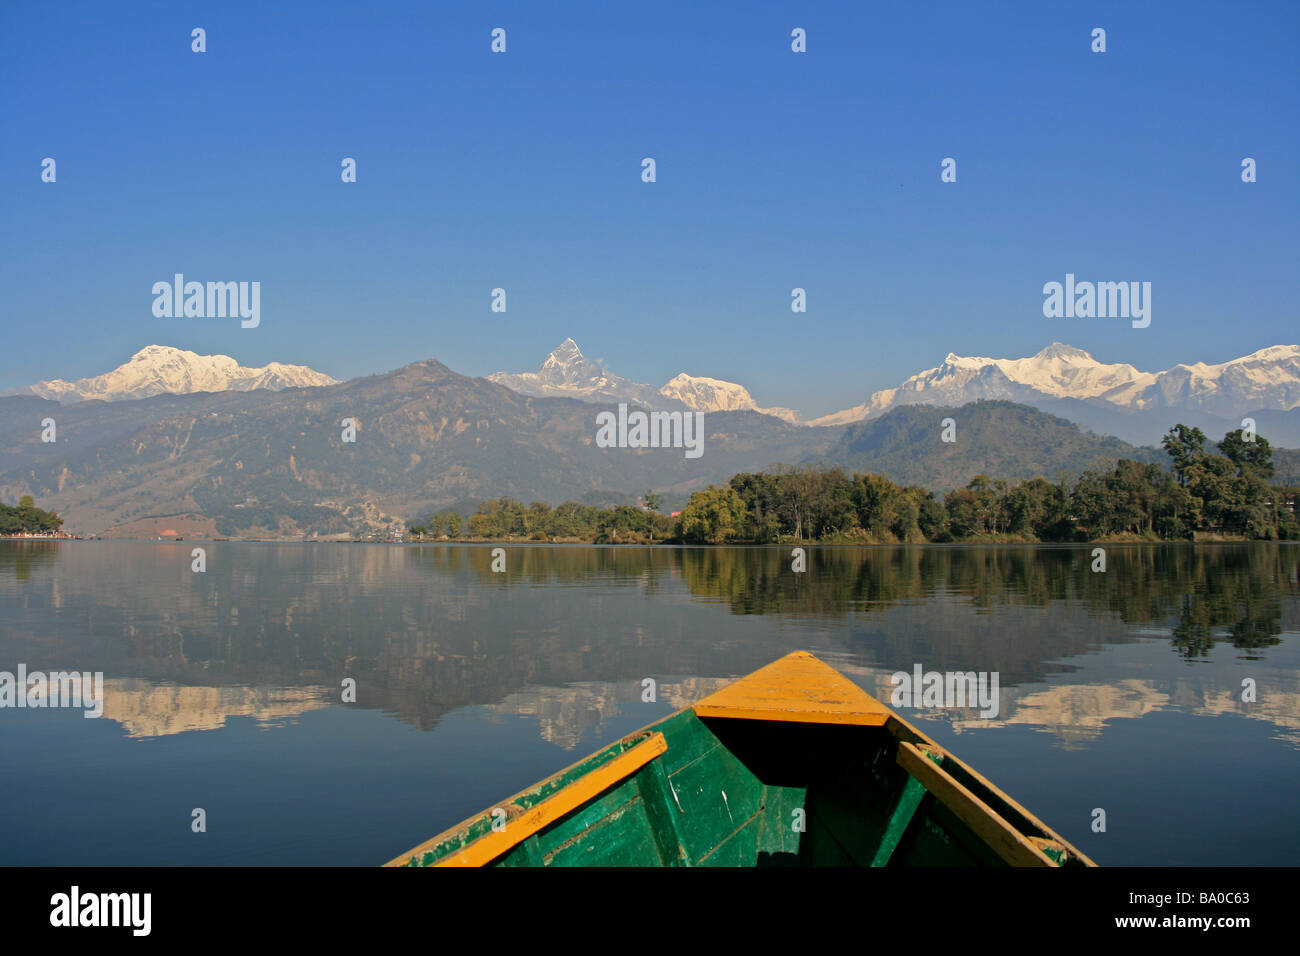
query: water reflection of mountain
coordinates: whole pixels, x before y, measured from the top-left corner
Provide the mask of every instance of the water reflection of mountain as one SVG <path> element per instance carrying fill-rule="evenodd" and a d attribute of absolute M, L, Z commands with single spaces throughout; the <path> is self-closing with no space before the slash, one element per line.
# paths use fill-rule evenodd
<path fill-rule="evenodd" d="M 642 704 L 642 688 L 639 682 L 624 681 L 617 683 L 583 683 L 562 687 L 534 686 L 510 695 L 500 703 L 490 706 L 493 711 L 504 715 L 532 717 L 538 721 L 540 737 L 568 751 L 574 749 L 586 735 L 600 732 L 606 722 L 616 717 L 635 713 Z M 656 687 L 657 702 L 669 704 L 673 710 L 689 706 L 728 682 L 728 678 L 685 678 L 678 680 L 659 680 Z M 647 717 L 644 723 L 650 723 L 655 718 Z"/>
<path fill-rule="evenodd" d="M 1037 690 L 1013 688 L 1001 690 L 999 717 L 990 719 L 980 718 L 975 710 L 962 709 L 903 712 L 912 721 L 940 720 L 950 724 L 957 733 L 1021 725 L 1052 734 L 1068 749 L 1098 739 L 1109 724 L 1117 720 L 1139 718 L 1153 712 L 1172 710 L 1200 716 L 1237 715 L 1271 724 L 1276 737 L 1300 751 L 1300 695 L 1291 679 L 1292 690 L 1266 681 L 1256 703 L 1244 704 L 1232 689 L 1207 687 L 1194 680 L 1180 680 L 1164 690 L 1151 680 L 1125 679 L 1112 684 L 1060 684 Z M 501 713 L 538 718 L 542 738 L 570 750 L 587 734 L 598 730 L 608 718 L 631 712 L 639 699 L 636 688 L 626 682 L 617 685 L 587 684 L 563 688 L 540 687 L 512 696 L 492 709 Z M 726 679 L 694 680 L 675 685 L 660 684 L 661 692 L 672 685 L 679 691 L 671 697 L 661 694 L 675 709 L 691 704 L 725 683 Z M 887 673 L 845 667 L 866 690 L 887 703 L 892 687 Z"/>
<path fill-rule="evenodd" d="M 1127 679 L 1111 684 L 1059 684 L 1040 690 L 1013 688 L 1002 691 L 1001 712 L 997 719 L 979 718 L 974 710 L 913 712 L 904 715 L 913 720 L 944 720 L 958 733 L 1021 725 L 1052 734 L 1067 748 L 1082 745 L 1099 738 L 1108 725 L 1117 720 L 1139 718 L 1151 713 L 1170 710 L 1201 716 L 1235 715 L 1271 724 L 1275 737 L 1300 751 L 1300 692 L 1266 683 L 1256 703 L 1243 703 L 1236 688 L 1196 686 L 1192 681 L 1177 681 L 1171 689 L 1149 680 Z M 872 692 L 884 695 L 886 701 L 891 686 L 887 675 L 876 675 Z"/>
<path fill-rule="evenodd" d="M 306 712 L 328 706 L 330 701 L 325 688 L 271 688 L 156 685 L 144 680 L 105 680 L 103 718 L 122 724 L 130 737 L 154 737 L 191 731 L 219 729 L 231 717 L 252 717 L 265 726 L 294 718 Z"/>
<path fill-rule="evenodd" d="M 1265 684 L 1256 704 L 1244 704 L 1231 689 L 1198 687 L 1191 681 L 1177 681 L 1172 694 L 1146 679 L 1124 679 L 1112 684 L 1061 684 L 1038 690 L 1009 688 L 1002 691 L 998 718 L 978 718 L 972 710 L 929 710 L 904 713 L 912 721 L 946 721 L 957 733 L 1022 725 L 1054 735 L 1067 749 L 1098 739 L 1110 723 L 1170 709 L 1201 716 L 1236 715 L 1272 724 L 1276 737 L 1300 751 L 1300 693 Z M 262 688 L 155 685 L 139 680 L 107 681 L 104 717 L 122 725 L 130 737 L 149 737 L 220 728 L 232 717 L 251 717 L 268 726 L 332 704 L 334 692 L 326 688 Z M 615 683 L 590 682 L 562 687 L 530 686 L 488 707 L 497 714 L 535 719 L 542 739 L 571 751 L 588 735 L 599 735 L 609 720 L 636 712 L 641 703 L 640 685 L 630 681 Z M 658 683 L 659 700 L 676 709 L 692 704 L 727 682 L 727 678 L 689 678 Z M 891 687 L 887 673 L 853 671 L 861 684 L 881 699 L 888 700 Z"/>
<path fill-rule="evenodd" d="M 1045 682 L 1106 647 L 1136 643 L 1145 627 L 1171 634 L 1169 649 L 1191 660 L 1205 655 L 1220 641 L 1265 658 L 1284 630 L 1300 630 L 1300 548 L 1285 545 L 1110 547 L 1106 574 L 1093 574 L 1088 548 L 948 548 L 810 549 L 807 574 L 789 572 L 789 549 L 650 549 L 509 547 L 507 574 L 492 574 L 489 548 L 207 543 L 207 573 L 190 572 L 191 544 L 72 542 L 25 557 L 21 577 L 7 543 L 0 543 L 0 661 L 23 661 L 34 667 L 104 670 L 108 677 L 207 688 L 328 688 L 332 699 L 345 676 L 357 679 L 358 706 L 385 709 L 424 729 L 467 704 L 525 707 L 537 687 L 613 686 L 631 695 L 645 676 L 692 674 L 712 678 L 746 673 L 795 648 L 806 648 L 842 664 L 881 669 L 998 670 L 1004 688 Z M 568 741 L 585 721 L 557 712 L 547 732 Z M 1122 707 L 1127 689 L 1114 700 L 1097 698 L 1097 710 Z M 1087 722 L 1062 708 L 1066 727 Z"/>

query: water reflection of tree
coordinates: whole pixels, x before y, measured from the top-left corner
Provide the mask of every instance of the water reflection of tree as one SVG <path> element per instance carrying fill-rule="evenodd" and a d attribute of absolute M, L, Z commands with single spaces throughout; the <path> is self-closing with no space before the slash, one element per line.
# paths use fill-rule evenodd
<path fill-rule="evenodd" d="M 1002 605 L 1046 608 L 1056 602 L 1082 606 L 1097 617 L 1114 615 L 1130 626 L 1174 623 L 1174 644 L 1185 657 L 1205 656 L 1217 641 L 1229 640 L 1237 648 L 1261 648 L 1280 643 L 1283 588 L 1296 579 L 1297 550 L 1287 546 L 1242 544 L 1205 547 L 1185 545 L 1108 547 L 1105 572 L 1093 571 L 1093 547 L 952 547 L 808 548 L 807 572 L 793 573 L 788 549 L 715 548 L 683 551 L 681 558 L 683 574 L 693 594 L 725 602 L 738 614 L 787 614 L 844 618 L 856 611 L 878 611 L 938 594 L 964 598 L 977 613 L 991 613 Z"/>
<path fill-rule="evenodd" d="M 57 549 L 61 546 L 62 542 L 29 540 L 0 542 L 0 574 L 13 574 L 18 581 L 27 581 L 34 568 L 53 566 L 58 556 Z"/>
<path fill-rule="evenodd" d="M 1281 643 L 1281 605 L 1275 579 L 1270 579 L 1271 565 L 1261 562 L 1261 554 L 1225 555 L 1222 566 L 1214 568 L 1203 580 L 1203 589 L 1196 594 L 1185 594 L 1179 606 L 1172 642 L 1182 656 L 1190 659 L 1207 656 L 1217 641 L 1228 639 L 1237 649 L 1257 649 Z M 1273 586 L 1260 586 L 1264 581 Z"/>
<path fill-rule="evenodd" d="M 640 582 L 655 591 L 663 577 L 677 572 L 677 548 L 532 545 L 502 542 L 483 545 L 432 545 L 411 549 L 414 561 L 437 573 L 471 572 L 484 581 L 504 585 L 525 582 L 530 586 L 589 582 L 594 578 L 606 578 L 613 581 Z M 499 548 L 505 551 L 505 572 L 493 572 L 493 551 Z"/>

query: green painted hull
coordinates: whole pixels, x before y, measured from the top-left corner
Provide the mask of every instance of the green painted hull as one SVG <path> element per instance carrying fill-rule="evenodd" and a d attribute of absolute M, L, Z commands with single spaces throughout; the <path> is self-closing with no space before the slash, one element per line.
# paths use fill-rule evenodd
<path fill-rule="evenodd" d="M 1036 865 L 1092 866 L 1089 859 L 960 762 L 938 747 L 894 714 L 881 726 L 700 716 L 689 707 L 603 750 L 525 792 L 396 859 L 390 865 L 427 866 L 456 860 L 458 853 L 493 834 L 493 822 L 506 831 L 554 796 L 606 769 L 657 734 L 663 734 L 664 752 L 543 825 L 499 854 L 469 865 L 524 866 L 1000 866 L 1022 862 L 1025 841 L 1043 853 Z M 942 781 L 930 780 L 923 765 L 915 774 L 903 768 L 912 745 L 942 770 Z M 1011 852 L 998 843 L 1017 839 L 1011 831 L 1023 838 Z"/>

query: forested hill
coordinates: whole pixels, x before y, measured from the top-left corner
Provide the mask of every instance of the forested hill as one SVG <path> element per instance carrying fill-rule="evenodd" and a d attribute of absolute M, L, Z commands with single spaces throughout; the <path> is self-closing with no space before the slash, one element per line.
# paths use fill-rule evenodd
<path fill-rule="evenodd" d="M 1054 481 L 1063 476 L 1073 477 L 1090 468 L 1110 468 L 1119 458 L 1167 465 L 1168 458 L 1160 448 L 1134 446 L 1119 439 L 1084 431 L 1070 421 L 1008 401 L 982 401 L 955 408 L 914 405 L 895 408 L 879 418 L 851 425 L 826 455 L 825 463 L 847 471 L 883 474 L 901 485 L 917 484 L 939 492 L 966 486 L 973 476 L 982 474 L 994 479 L 1018 480 L 1041 476 Z M 952 441 L 945 441 L 945 424 L 950 418 L 951 426 L 947 431 Z"/>

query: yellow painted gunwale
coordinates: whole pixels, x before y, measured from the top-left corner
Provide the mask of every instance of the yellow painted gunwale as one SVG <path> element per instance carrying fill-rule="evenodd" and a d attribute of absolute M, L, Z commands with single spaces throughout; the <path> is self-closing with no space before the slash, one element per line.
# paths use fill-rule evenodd
<path fill-rule="evenodd" d="M 436 862 L 434 866 L 483 866 L 634 772 L 668 750 L 663 733 L 651 733 L 645 740 L 565 787 L 511 821 L 505 830 L 488 833 L 457 851 Z M 447 830 L 387 863 L 387 867 L 402 866 L 412 858 L 430 850 L 480 818 L 481 814 Z M 505 806 L 515 802 L 513 797 Z"/>

